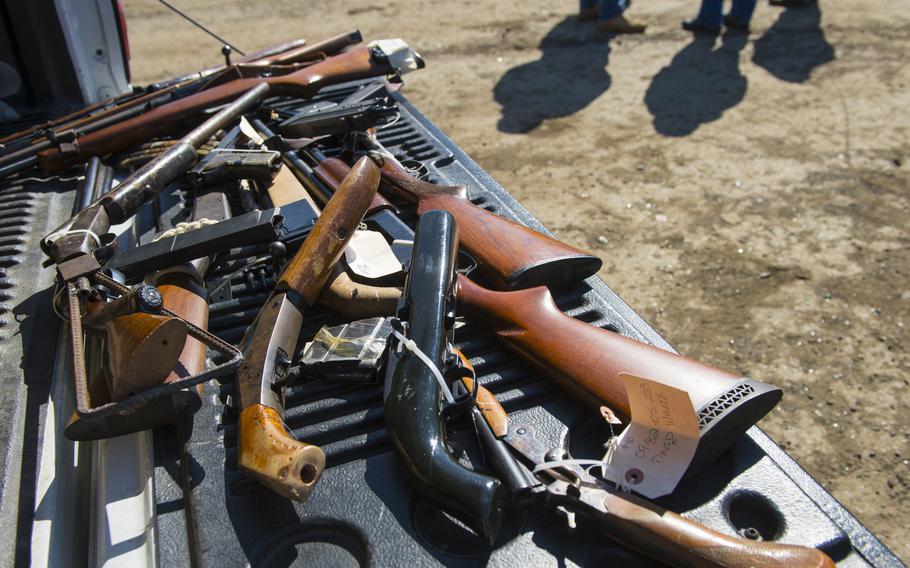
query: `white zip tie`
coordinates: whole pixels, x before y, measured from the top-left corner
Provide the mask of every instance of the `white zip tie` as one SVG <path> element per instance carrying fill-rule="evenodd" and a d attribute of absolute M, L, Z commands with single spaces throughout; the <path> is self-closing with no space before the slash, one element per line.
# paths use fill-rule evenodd
<path fill-rule="evenodd" d="M 431 370 L 440 386 L 446 400 L 450 404 L 454 404 L 455 400 L 440 370 L 426 354 L 420 350 L 414 342 L 393 328 L 392 333 L 401 343 L 404 347 L 415 355 Z"/>

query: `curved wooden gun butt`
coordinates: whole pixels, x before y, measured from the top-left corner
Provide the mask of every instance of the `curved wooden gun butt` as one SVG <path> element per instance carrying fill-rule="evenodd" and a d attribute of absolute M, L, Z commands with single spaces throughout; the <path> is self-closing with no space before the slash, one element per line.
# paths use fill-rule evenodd
<path fill-rule="evenodd" d="M 282 496 L 300 502 L 304 502 L 320 478 L 325 466 L 325 453 L 317 446 L 296 440 L 286 430 L 279 414 L 275 409 L 259 404 L 254 404 L 245 408 L 240 414 L 240 428 L 244 435 L 240 437 L 240 450 L 238 454 L 238 465 L 248 474 L 254 477 Z"/>

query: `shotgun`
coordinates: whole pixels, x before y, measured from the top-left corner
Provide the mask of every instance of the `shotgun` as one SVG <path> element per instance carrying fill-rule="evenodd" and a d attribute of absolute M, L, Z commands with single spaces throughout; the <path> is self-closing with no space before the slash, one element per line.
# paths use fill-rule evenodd
<path fill-rule="evenodd" d="M 238 464 L 241 469 L 285 497 L 304 502 L 321 475 L 325 465 L 325 457 L 320 447 L 294 440 L 283 425 L 284 391 L 288 368 L 294 355 L 305 309 L 314 304 L 336 263 L 367 210 L 379 185 L 379 170 L 368 157 L 364 157 L 354 166 L 322 213 L 309 236 L 287 265 L 273 292 L 246 333 L 241 343 L 244 359 L 236 374 L 236 389 L 240 414 Z"/>
<path fill-rule="evenodd" d="M 772 409 L 783 397 L 780 389 L 757 380 L 739 376 L 583 322 L 563 313 L 555 303 L 547 287 L 541 286 L 523 290 L 500 292 L 481 287 L 463 275 L 458 275 L 456 289 L 458 314 L 486 322 L 504 345 L 527 360 L 543 374 L 581 402 L 595 409 L 605 405 L 625 418 L 629 417 L 628 400 L 620 374 L 624 372 L 669 384 L 689 393 L 700 422 L 700 443 L 688 471 L 694 473 L 701 470 L 727 449 L 741 435 Z M 513 266 L 516 259 L 488 253 L 496 248 L 514 250 L 506 233 L 479 250 L 485 255 L 477 259 L 494 273 L 502 273 L 500 262 Z M 336 159 L 325 159 L 314 172 L 330 187 L 337 183 L 336 178 L 348 170 L 345 163 Z M 394 294 L 397 290 L 389 289 L 387 294 Z"/>
<path fill-rule="evenodd" d="M 261 84 L 269 85 L 273 95 L 309 98 L 324 86 L 370 77 L 406 72 L 424 66 L 423 60 L 402 42 L 387 52 L 380 46 L 356 48 L 285 75 L 239 78 L 153 109 L 148 112 L 78 138 L 76 146 L 66 153 L 57 148 L 47 149 L 38 154 L 39 166 L 47 173 L 58 173 L 92 156 L 116 153 L 149 139 L 171 133 L 180 128 L 183 123 L 203 110 L 229 101 Z"/>
<path fill-rule="evenodd" d="M 383 160 L 381 171 L 383 189 L 417 204 L 419 214 L 436 209 L 447 211 L 455 217 L 459 228 L 459 246 L 477 260 L 479 273 L 498 288 L 517 289 L 543 285 L 554 287 L 573 287 L 581 280 L 596 273 L 602 263 L 599 258 L 476 206 L 467 197 L 467 187 L 439 185 L 414 178 L 403 165 L 379 146 Z M 322 161 L 316 169 L 317 175 L 330 185 L 345 174 L 349 166 L 337 158 L 329 158 Z"/>
<path fill-rule="evenodd" d="M 455 258 L 457 250 L 457 229 L 451 216 L 441 210 L 424 213 L 419 221 L 405 293 L 398 307 L 397 316 L 406 322 L 407 341 L 393 342 L 387 366 L 384 400 L 384 416 L 390 436 L 418 492 L 450 511 L 455 511 L 492 544 L 499 529 L 505 504 L 505 495 L 500 480 L 465 467 L 447 450 L 444 420 L 441 413 L 441 388 L 429 365 L 439 369 L 444 367 L 454 325 L 453 303 Z M 410 347 L 395 353 L 395 345 L 412 345 L 422 353 L 422 358 Z M 446 404 L 454 401 L 446 396 Z"/>
<path fill-rule="evenodd" d="M 626 337 L 618 333 L 590 325 L 566 314 L 559 309 L 546 286 L 506 292 L 493 291 L 479 286 L 463 275 L 459 275 L 456 283 L 459 314 L 485 322 L 501 342 L 528 361 L 540 372 L 581 402 L 595 409 L 605 405 L 625 419 L 630 417 L 629 402 L 620 374 L 627 373 L 664 383 L 687 392 L 698 415 L 700 431 L 699 446 L 687 471 L 693 473 L 702 470 L 749 428 L 770 411 L 782 398 L 782 390 L 760 381 L 740 376 Z"/>

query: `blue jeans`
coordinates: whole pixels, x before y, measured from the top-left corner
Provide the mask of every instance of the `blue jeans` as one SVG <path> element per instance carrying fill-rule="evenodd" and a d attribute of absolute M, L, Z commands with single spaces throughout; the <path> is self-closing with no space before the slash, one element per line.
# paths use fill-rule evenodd
<path fill-rule="evenodd" d="M 602 21 L 609 20 L 621 14 L 628 7 L 628 0 L 580 0 L 580 10 L 590 9 L 595 6 L 599 6 L 598 20 Z"/>
<path fill-rule="evenodd" d="M 723 22 L 723 0 L 702 0 L 701 8 L 697 17 L 696 21 L 707 27 L 719 29 Z M 733 20 L 738 23 L 746 25 L 750 22 L 752 15 L 756 5 L 756 0 L 733 0 L 731 9 L 728 15 Z"/>

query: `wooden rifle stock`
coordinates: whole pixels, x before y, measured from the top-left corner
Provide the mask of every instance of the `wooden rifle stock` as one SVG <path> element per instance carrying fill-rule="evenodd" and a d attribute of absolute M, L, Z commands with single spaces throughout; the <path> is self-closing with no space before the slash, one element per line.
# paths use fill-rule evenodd
<path fill-rule="evenodd" d="M 117 401 L 146 389 L 160 384 L 176 366 L 187 338 L 187 328 L 178 318 L 137 312 L 116 317 L 105 324 L 106 334 L 107 373 L 108 383 L 112 400 Z"/>
<path fill-rule="evenodd" d="M 462 186 L 443 186 L 413 178 L 403 166 L 392 158 L 384 156 L 384 162 L 381 169 L 383 188 L 417 204 L 419 214 L 436 209 L 448 211 L 457 221 L 461 247 L 477 259 L 479 273 L 498 288 L 517 289 L 543 285 L 559 287 L 576 285 L 579 281 L 596 273 L 602 264 L 599 258 L 476 206 L 467 199 L 467 189 Z M 330 158 L 321 162 L 316 171 L 330 184 L 344 175 L 348 167 L 342 160 Z"/>
<path fill-rule="evenodd" d="M 310 97 L 323 87 L 332 84 L 391 73 L 393 69 L 386 60 L 375 57 L 372 49 L 364 47 L 350 50 L 295 72 L 280 76 L 237 79 L 153 109 L 143 114 L 78 138 L 74 154 L 64 154 L 56 147 L 38 153 L 39 164 L 46 173 L 57 173 L 91 156 L 100 156 L 118 152 L 152 138 L 172 133 L 183 125 L 183 121 L 207 108 L 229 101 L 260 83 L 269 83 L 273 95 L 291 95 L 303 98 Z"/>
<path fill-rule="evenodd" d="M 782 396 L 781 390 L 756 380 L 739 376 L 575 319 L 560 310 L 545 287 L 506 292 L 488 290 L 459 274 L 456 295 L 459 313 L 485 321 L 495 332 L 499 340 L 527 360 L 539 371 L 581 402 L 595 408 L 605 405 L 625 418 L 631 416 L 628 397 L 620 374 L 627 373 L 666 384 L 688 392 L 700 420 L 701 440 L 688 471 L 697 471 L 712 461 L 737 438 L 775 406 Z"/>
<path fill-rule="evenodd" d="M 758 542 L 722 534 L 631 494 L 609 492 L 602 502 L 591 504 L 594 513 L 590 516 L 598 523 L 603 532 L 623 545 L 673 566 L 692 566 L 708 568 L 749 568 L 753 567 L 834 568 L 835 564 L 823 551 L 808 547 L 771 542 Z"/>

